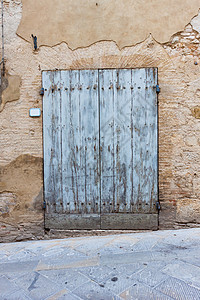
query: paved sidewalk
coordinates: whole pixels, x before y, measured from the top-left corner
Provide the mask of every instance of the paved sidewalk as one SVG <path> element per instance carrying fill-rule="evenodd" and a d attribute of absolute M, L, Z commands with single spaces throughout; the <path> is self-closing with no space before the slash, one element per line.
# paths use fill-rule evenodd
<path fill-rule="evenodd" d="M 162 300 L 173 299 L 187 300 L 200 299 L 200 229 L 189 229 L 138 233 L 93 237 L 71 238 L 60 240 L 32 241 L 7 244 L 0 244 L 0 299 L 65 299 L 69 300 L 86 299 L 96 300 L 125 299 L 141 300 L 158 299 Z"/>

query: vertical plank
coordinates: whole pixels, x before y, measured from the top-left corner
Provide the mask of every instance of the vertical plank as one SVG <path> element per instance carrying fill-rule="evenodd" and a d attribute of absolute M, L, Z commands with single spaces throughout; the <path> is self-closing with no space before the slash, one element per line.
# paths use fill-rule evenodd
<path fill-rule="evenodd" d="M 62 100 L 62 151 L 63 173 L 63 205 L 66 213 L 90 214 L 92 213 L 100 213 L 100 197 L 99 176 L 98 172 L 99 166 L 99 132 L 98 128 L 99 124 L 98 117 L 98 71 L 83 70 L 81 71 L 63 71 L 62 74 L 65 84 L 65 89 L 63 89 Z"/>
<path fill-rule="evenodd" d="M 119 70 L 99 70 L 100 104 L 100 122 L 101 164 L 101 189 L 102 213 L 134 213 L 138 212 L 143 213 L 155 212 L 155 205 L 157 198 L 157 97 L 155 87 L 157 83 L 157 76 L 156 69 L 123 69 Z"/>
<path fill-rule="evenodd" d="M 126 212 L 130 212 L 130 207 L 131 199 L 130 195 L 131 191 L 131 113 L 131 70 L 125 69 L 127 70 L 120 69 L 122 70 L 100 70 L 100 121 L 101 125 L 100 130 L 102 154 L 101 155 L 101 164 L 102 168 L 101 185 L 102 213 Z"/>
<path fill-rule="evenodd" d="M 45 91 L 43 99 L 43 119 L 44 141 L 44 184 L 45 198 L 47 205 L 47 212 L 58 212 L 58 213 L 62 211 L 62 176 L 61 145 L 61 118 L 60 95 L 60 72 L 58 71 L 53 73 L 51 72 L 43 72 L 43 84 Z"/>
<path fill-rule="evenodd" d="M 79 107 L 79 101 L 77 93 L 74 93 L 75 88 L 77 89 L 79 80 L 78 71 L 62 71 L 61 75 L 64 82 L 62 93 L 62 153 L 63 171 L 62 169 L 63 200 L 63 204 L 64 212 L 68 213 L 77 211 L 78 194 L 77 189 L 77 182 L 78 178 L 77 169 L 79 163 L 76 159 L 75 152 L 75 145 L 77 144 L 76 137 L 75 133 L 77 129 L 75 125 L 77 126 L 78 121 Z"/>
<path fill-rule="evenodd" d="M 100 150 L 101 172 L 101 213 L 112 213 L 114 208 L 115 198 L 115 175 L 116 171 L 115 160 L 115 150 L 114 127 L 114 113 L 115 109 L 114 92 L 114 87 L 116 83 L 116 78 L 114 70 L 99 70 L 99 95 L 100 117 Z"/>
<path fill-rule="evenodd" d="M 61 104 L 62 126 L 62 175 L 63 209 L 63 213 L 70 213 L 70 209 L 72 211 L 74 211 L 75 207 L 74 206 L 74 201 L 69 200 L 74 198 L 74 193 L 73 195 L 72 189 L 66 188 L 66 183 L 71 179 L 66 176 L 66 175 L 68 159 L 70 155 L 74 155 L 71 151 L 70 147 L 69 146 L 73 136 L 74 136 L 74 128 L 72 127 L 72 123 L 70 117 L 71 106 L 70 87 L 70 71 L 61 71 L 61 80 L 62 84 L 61 95 Z"/>
<path fill-rule="evenodd" d="M 49 213 L 51 209 L 50 204 L 52 202 L 53 188 L 53 179 L 50 175 L 51 161 L 52 139 L 51 137 L 52 135 L 51 119 L 52 115 L 52 95 L 51 88 L 53 80 L 53 73 L 49 71 L 50 72 L 47 72 L 43 71 L 42 75 L 43 87 L 45 90 L 43 98 L 43 146 L 44 168 L 44 195 L 46 203 L 46 212 Z"/>
<path fill-rule="evenodd" d="M 138 212 L 149 212 L 156 211 L 155 204 L 157 200 L 157 157 L 158 153 L 157 146 L 157 98 L 155 86 L 157 83 L 157 70 L 152 68 L 148 69 L 137 69 L 132 71 L 133 77 L 134 89 L 133 112 L 133 138 L 134 144 L 133 167 L 133 199 Z"/>
<path fill-rule="evenodd" d="M 131 204 L 132 175 L 132 164 L 131 166 L 132 158 L 132 143 L 131 120 L 132 122 L 131 105 L 132 101 L 131 94 L 131 70 L 127 69 L 120 69 L 116 71 L 116 85 L 114 89 L 114 98 L 116 110 L 115 111 L 115 122 L 114 126 L 115 132 L 116 156 L 115 154 L 116 166 L 116 211 L 121 213 L 122 212 L 130 212 Z"/>
<path fill-rule="evenodd" d="M 86 210 L 82 204 L 82 208 L 88 214 L 100 212 L 100 192 L 99 169 L 99 114 L 98 91 L 98 70 L 80 70 L 80 107 L 79 109 L 81 113 L 80 124 L 80 143 L 82 147 L 81 156 L 82 154 L 82 166 L 84 174 L 84 180 L 82 184 L 82 188 L 85 193 L 85 202 Z"/>

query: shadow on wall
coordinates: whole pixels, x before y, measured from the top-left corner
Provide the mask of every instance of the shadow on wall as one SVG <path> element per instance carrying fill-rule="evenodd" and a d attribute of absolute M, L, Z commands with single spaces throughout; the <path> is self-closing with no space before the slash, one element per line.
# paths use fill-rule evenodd
<path fill-rule="evenodd" d="M 0 112 L 2 111 L 6 103 L 9 102 L 18 100 L 20 97 L 20 90 L 21 80 L 20 76 L 11 76 L 7 74 L 5 77 L 2 77 L 2 83 L 0 87 Z"/>

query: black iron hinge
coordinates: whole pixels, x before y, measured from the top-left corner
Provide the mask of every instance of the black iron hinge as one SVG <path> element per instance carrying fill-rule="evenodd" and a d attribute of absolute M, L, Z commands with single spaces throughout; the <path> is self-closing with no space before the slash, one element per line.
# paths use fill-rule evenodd
<path fill-rule="evenodd" d="M 40 95 L 44 95 L 44 88 L 41 88 L 40 93 Z"/>
<path fill-rule="evenodd" d="M 156 208 L 159 212 L 161 209 L 160 202 L 158 200 L 156 203 Z"/>
<path fill-rule="evenodd" d="M 43 204 L 43 209 L 46 209 L 46 201 L 44 199 Z"/>
<path fill-rule="evenodd" d="M 160 93 L 160 88 L 158 84 L 156 86 L 156 93 Z"/>

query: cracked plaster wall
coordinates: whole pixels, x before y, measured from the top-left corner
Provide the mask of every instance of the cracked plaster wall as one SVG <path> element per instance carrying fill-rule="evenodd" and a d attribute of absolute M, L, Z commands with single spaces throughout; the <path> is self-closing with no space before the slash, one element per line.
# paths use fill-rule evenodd
<path fill-rule="evenodd" d="M 160 213 L 160 228 L 199 226 L 200 222 L 200 174 L 199 170 L 200 152 L 200 75 L 200 35 L 198 31 L 200 26 L 200 15 L 195 17 L 190 23 L 195 25 L 195 29 L 189 24 L 181 31 L 172 35 L 166 43 L 158 43 L 151 35 L 144 41 L 133 46 L 120 50 L 114 41 L 100 41 L 88 47 L 72 51 L 65 42 L 53 47 L 43 46 L 37 51 L 33 51 L 33 45 L 18 36 L 16 32 L 22 16 L 22 5 L 20 0 L 16 1 L 5 0 L 5 49 L 6 69 L 10 76 L 20 76 L 20 98 L 16 101 L 7 102 L 0 115 L 0 166 L 1 170 L 0 201 L 0 237 L 1 241 L 26 239 L 43 237 L 42 189 L 43 185 L 42 172 L 42 118 L 29 118 L 29 110 L 32 106 L 42 108 L 42 98 L 39 94 L 41 86 L 41 71 L 57 69 L 124 68 L 158 67 L 160 89 L 159 100 L 159 188 L 161 205 L 162 209 Z M 186 8 L 182 4 L 181 11 Z"/>

